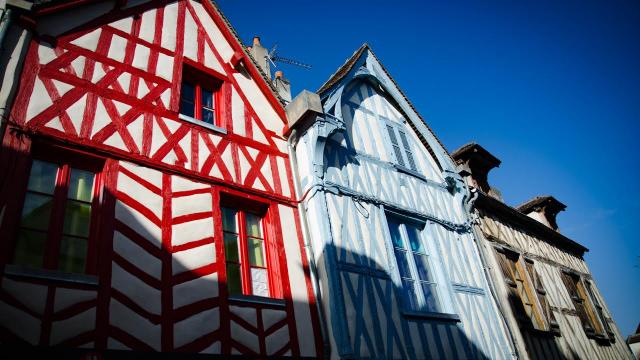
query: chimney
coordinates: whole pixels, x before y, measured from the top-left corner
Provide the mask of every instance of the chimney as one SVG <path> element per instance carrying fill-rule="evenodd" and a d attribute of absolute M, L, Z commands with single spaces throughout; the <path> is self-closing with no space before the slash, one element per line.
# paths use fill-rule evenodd
<path fill-rule="evenodd" d="M 275 72 L 275 78 L 273 79 L 273 83 L 276 89 L 278 94 L 287 102 L 285 103 L 290 103 L 292 99 L 291 94 L 291 88 L 290 81 L 284 77 L 283 72 L 279 70 Z"/>
<path fill-rule="evenodd" d="M 475 143 L 469 143 L 450 154 L 456 163 L 460 175 L 467 179 L 467 184 L 476 188 L 488 195 L 500 200 L 502 200 L 502 196 L 498 190 L 491 187 L 488 181 L 488 174 L 490 170 L 500 165 L 501 161 L 494 156 L 481 146 Z"/>
<path fill-rule="evenodd" d="M 261 45 L 259 36 L 254 36 L 253 41 L 253 45 L 247 49 L 251 52 L 250 53 L 261 69 L 270 79 L 271 76 L 269 62 L 267 58 L 268 50 Z"/>
<path fill-rule="evenodd" d="M 558 212 L 566 210 L 566 206 L 552 196 L 538 196 L 515 208 L 522 213 L 542 223 L 555 231 L 560 232 L 556 220 Z"/>

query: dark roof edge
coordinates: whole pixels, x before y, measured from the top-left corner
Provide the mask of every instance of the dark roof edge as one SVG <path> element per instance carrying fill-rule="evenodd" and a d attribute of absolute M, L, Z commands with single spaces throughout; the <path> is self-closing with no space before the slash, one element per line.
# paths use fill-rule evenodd
<path fill-rule="evenodd" d="M 520 227 L 544 241 L 547 241 L 554 245 L 563 247 L 575 252 L 582 257 L 584 253 L 589 251 L 589 249 L 570 239 L 558 232 L 502 202 L 480 191 L 479 196 L 475 203 L 475 207 L 490 211 L 493 214 L 499 215 L 503 218 Z"/>

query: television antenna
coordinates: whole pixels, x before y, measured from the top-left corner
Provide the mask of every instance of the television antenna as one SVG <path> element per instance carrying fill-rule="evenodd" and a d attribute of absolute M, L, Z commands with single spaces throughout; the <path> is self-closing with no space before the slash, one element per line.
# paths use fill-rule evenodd
<path fill-rule="evenodd" d="M 312 66 L 308 64 L 303 63 L 296 60 L 280 56 L 277 52 L 277 48 L 278 44 L 276 43 L 269 52 L 265 56 L 271 64 L 275 67 L 277 67 L 276 62 L 297 66 L 308 70 L 312 68 Z"/>

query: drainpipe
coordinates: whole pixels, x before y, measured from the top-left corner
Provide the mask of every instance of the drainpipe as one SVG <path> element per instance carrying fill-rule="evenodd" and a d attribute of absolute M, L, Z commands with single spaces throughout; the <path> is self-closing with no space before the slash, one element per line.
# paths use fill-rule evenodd
<path fill-rule="evenodd" d="M 316 306 L 320 320 L 320 327 L 323 344 L 323 353 L 325 359 L 329 359 L 331 349 L 328 339 L 326 319 L 322 305 L 319 280 L 317 274 L 317 269 L 314 257 L 313 247 L 311 243 L 311 239 L 308 226 L 308 222 L 301 193 L 302 189 L 298 175 L 297 162 L 297 155 L 294 147 L 297 142 L 297 129 L 293 129 L 287 141 L 290 158 L 290 165 L 292 169 L 293 182 L 296 199 L 299 199 L 298 208 L 301 219 L 301 225 L 303 228 L 303 240 L 308 263 L 309 263 L 311 281 L 316 301 Z"/>
<path fill-rule="evenodd" d="M 507 333 L 512 350 L 512 358 L 520 359 L 520 357 L 517 344 L 511 332 L 505 316 L 505 311 L 502 303 L 498 297 L 490 272 L 490 268 L 487 261 L 484 247 L 481 243 L 484 238 L 480 233 L 474 221 L 471 221 L 470 226 L 478 251 L 479 256 L 490 293 L 495 302 L 499 312 L 502 323 Z M 471 220 L 475 214 L 472 213 L 472 209 L 475 201 L 479 195 L 476 189 L 467 187 L 468 191 L 472 195 L 463 207 L 467 213 L 467 215 Z"/>
<path fill-rule="evenodd" d="M 0 57 L 4 51 L 4 39 L 6 35 L 11 24 L 13 13 L 12 9 L 8 8 L 4 8 L 0 17 Z"/>

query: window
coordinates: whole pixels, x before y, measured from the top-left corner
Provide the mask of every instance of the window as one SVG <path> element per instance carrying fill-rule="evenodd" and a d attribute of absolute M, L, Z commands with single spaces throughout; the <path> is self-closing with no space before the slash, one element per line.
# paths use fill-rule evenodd
<path fill-rule="evenodd" d="M 91 273 L 95 272 L 90 256 L 93 252 L 92 238 L 96 237 L 97 210 L 101 185 L 101 178 L 97 167 L 89 167 L 80 165 L 87 159 L 80 160 L 65 152 L 55 150 L 50 154 L 48 159 L 34 159 L 31 166 L 13 254 L 13 264 L 34 268 L 48 269 L 74 273 Z"/>
<path fill-rule="evenodd" d="M 222 218 L 227 277 L 227 285 L 230 295 L 241 294 L 268 297 L 275 293 L 270 284 L 268 260 L 265 235 L 265 220 L 257 214 L 228 207 L 222 207 Z"/>
<path fill-rule="evenodd" d="M 391 122 L 387 121 L 386 127 L 396 161 L 398 165 L 412 170 L 417 171 L 416 165 L 414 159 L 408 139 L 403 129 L 396 125 L 392 125 Z"/>
<path fill-rule="evenodd" d="M 579 275 L 574 273 L 562 272 L 562 279 L 573 303 L 577 314 L 582 324 L 584 330 L 587 335 L 605 340 L 609 336 L 613 336 L 612 330 L 609 326 L 605 317 L 603 309 L 599 302 L 595 296 L 590 282 L 582 280 Z"/>
<path fill-rule="evenodd" d="M 180 114 L 184 117 L 201 121 L 208 124 L 221 127 L 219 106 L 220 102 L 220 90 L 222 81 L 201 71 L 199 71 L 192 67 L 185 65 L 183 73 L 180 96 Z"/>
<path fill-rule="evenodd" d="M 558 331 L 559 327 L 552 311 L 546 297 L 546 291 L 538 274 L 534 266 L 534 262 L 529 259 L 525 259 L 519 254 L 507 249 L 501 248 L 496 251 L 499 264 L 505 280 L 507 287 L 509 299 L 516 317 L 522 323 L 531 328 L 542 331 Z"/>
<path fill-rule="evenodd" d="M 416 224 L 406 222 L 404 223 L 398 218 L 390 216 L 387 219 L 398 270 L 402 284 L 404 306 L 408 310 L 430 312 L 442 312 L 439 299 L 437 285 L 435 281 L 434 275 L 431 269 L 430 258 L 420 238 L 421 231 Z"/>

